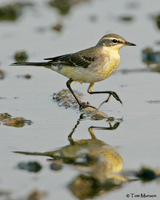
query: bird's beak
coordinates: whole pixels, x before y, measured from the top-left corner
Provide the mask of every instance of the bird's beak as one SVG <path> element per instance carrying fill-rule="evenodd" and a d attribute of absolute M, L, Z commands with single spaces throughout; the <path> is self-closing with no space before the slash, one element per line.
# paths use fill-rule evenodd
<path fill-rule="evenodd" d="M 125 44 L 127 46 L 136 46 L 136 44 L 126 41 Z"/>

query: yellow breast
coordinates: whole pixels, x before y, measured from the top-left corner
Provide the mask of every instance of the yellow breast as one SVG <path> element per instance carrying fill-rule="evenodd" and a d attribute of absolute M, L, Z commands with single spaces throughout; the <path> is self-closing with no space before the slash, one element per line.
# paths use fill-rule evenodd
<path fill-rule="evenodd" d="M 111 47 L 109 47 L 105 54 L 106 59 L 104 59 L 103 66 L 98 72 L 103 75 L 104 75 L 106 79 L 108 77 L 110 76 L 116 71 L 120 64 L 120 56 L 118 50 Z"/>

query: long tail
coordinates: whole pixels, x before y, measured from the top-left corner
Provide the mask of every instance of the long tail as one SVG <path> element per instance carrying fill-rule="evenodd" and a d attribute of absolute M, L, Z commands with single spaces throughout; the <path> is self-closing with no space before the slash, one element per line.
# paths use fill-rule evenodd
<path fill-rule="evenodd" d="M 13 66 L 37 66 L 50 67 L 51 65 L 51 63 L 49 62 L 16 62 L 10 65 Z"/>

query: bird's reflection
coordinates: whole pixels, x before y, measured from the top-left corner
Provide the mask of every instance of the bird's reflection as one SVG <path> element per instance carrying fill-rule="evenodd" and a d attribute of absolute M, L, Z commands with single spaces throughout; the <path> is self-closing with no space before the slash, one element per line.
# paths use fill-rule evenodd
<path fill-rule="evenodd" d="M 75 141 L 73 138 L 73 134 L 80 123 L 82 118 L 80 117 L 77 122 L 75 126 L 69 135 L 68 138 L 70 144 L 66 146 L 60 148 L 54 151 L 50 151 L 42 153 L 36 152 L 15 152 L 28 155 L 35 155 L 48 156 L 52 158 L 52 162 L 56 162 L 60 160 L 61 162 L 70 166 L 74 167 L 79 170 L 80 174 L 68 185 L 68 187 L 72 193 L 80 199 L 84 199 L 93 197 L 121 187 L 124 182 L 130 181 L 125 177 L 119 174 L 122 169 L 123 164 L 123 160 L 118 152 L 117 148 L 110 145 L 96 138 L 94 131 L 96 129 L 108 130 L 112 130 L 118 128 L 120 122 L 116 122 L 112 121 L 112 126 L 110 121 L 108 123 L 108 127 L 98 127 L 92 126 L 88 128 L 91 138 L 92 139 L 83 139 Z"/>

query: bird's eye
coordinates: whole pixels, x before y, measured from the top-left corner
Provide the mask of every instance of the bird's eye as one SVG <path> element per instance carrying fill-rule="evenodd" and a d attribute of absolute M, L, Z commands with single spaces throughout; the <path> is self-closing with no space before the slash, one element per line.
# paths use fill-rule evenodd
<path fill-rule="evenodd" d="M 113 43 L 116 43 L 119 42 L 115 39 L 112 40 Z"/>

